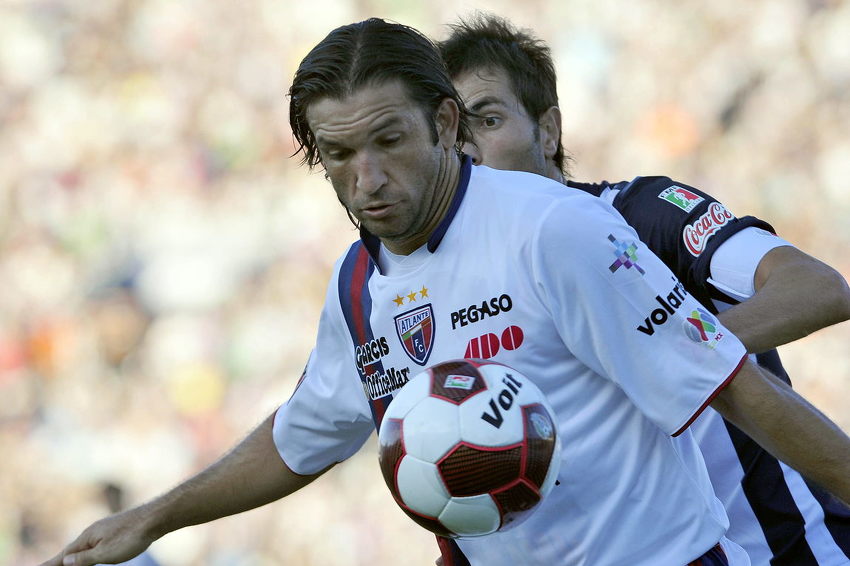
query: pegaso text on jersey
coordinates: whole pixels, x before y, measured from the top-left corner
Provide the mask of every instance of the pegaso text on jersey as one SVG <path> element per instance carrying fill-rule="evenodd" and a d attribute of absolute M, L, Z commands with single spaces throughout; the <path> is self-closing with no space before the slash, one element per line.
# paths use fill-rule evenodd
<path fill-rule="evenodd" d="M 487 300 L 482 301 L 480 305 L 474 304 L 451 313 L 452 330 L 456 329 L 459 324 L 462 327 L 479 321 L 487 317 L 495 316 L 503 312 L 507 312 L 511 310 L 513 305 L 511 297 L 507 294 L 503 294 L 498 297 L 494 297 Z"/>

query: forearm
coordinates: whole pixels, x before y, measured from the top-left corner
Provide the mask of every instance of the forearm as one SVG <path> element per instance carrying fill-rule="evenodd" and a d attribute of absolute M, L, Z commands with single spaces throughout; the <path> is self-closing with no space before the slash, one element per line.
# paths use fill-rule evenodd
<path fill-rule="evenodd" d="M 782 247 L 771 251 L 760 264 L 755 283 L 757 291 L 750 299 L 720 314 L 719 318 L 724 325 L 743 342 L 749 352 L 759 353 L 796 340 L 820 329 L 850 319 L 850 289 L 842 275 L 827 265 L 792 247 Z"/>
<path fill-rule="evenodd" d="M 144 505 L 145 511 L 144 516 L 148 518 L 148 529 L 154 538 L 187 526 L 204 523 L 258 507 L 279 499 L 308 484 L 319 475 L 303 476 L 293 473 L 281 460 L 275 448 L 272 436 L 272 426 L 274 415 L 271 415 L 241 442 L 219 460 L 198 474 L 161 496 Z"/>
<path fill-rule="evenodd" d="M 773 376 L 758 374 L 760 370 L 753 364 L 748 363 L 712 404 L 724 417 L 740 428 L 774 456 L 797 470 L 806 477 L 820 485 L 846 503 L 850 503 L 850 439 L 840 428 L 788 386 Z"/>

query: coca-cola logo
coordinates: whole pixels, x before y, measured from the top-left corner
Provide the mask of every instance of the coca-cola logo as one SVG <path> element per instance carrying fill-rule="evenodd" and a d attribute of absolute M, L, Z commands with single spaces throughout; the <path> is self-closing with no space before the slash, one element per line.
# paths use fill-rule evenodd
<path fill-rule="evenodd" d="M 685 227 L 683 234 L 683 239 L 686 247 L 693 256 L 699 256 L 703 251 L 708 240 L 721 228 L 735 218 L 723 205 L 717 202 L 713 202 L 709 207 L 708 211 L 701 216 L 693 223 Z"/>

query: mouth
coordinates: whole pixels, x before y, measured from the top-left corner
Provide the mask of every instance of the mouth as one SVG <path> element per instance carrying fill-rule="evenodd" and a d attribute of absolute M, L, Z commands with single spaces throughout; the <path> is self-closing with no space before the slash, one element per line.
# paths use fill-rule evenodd
<path fill-rule="evenodd" d="M 389 215 L 394 205 L 392 204 L 378 204 L 372 206 L 361 208 L 361 214 L 365 217 L 372 219 L 379 219 Z"/>

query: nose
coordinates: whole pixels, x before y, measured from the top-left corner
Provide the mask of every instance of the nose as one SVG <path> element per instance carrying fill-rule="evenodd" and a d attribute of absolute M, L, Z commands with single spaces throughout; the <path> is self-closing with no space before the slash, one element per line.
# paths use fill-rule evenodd
<path fill-rule="evenodd" d="M 356 162 L 356 189 L 360 192 L 373 193 L 385 185 L 387 181 L 387 177 L 380 161 L 364 151 L 358 158 Z"/>
<path fill-rule="evenodd" d="M 482 160 L 481 152 L 477 145 L 473 142 L 466 142 L 462 147 L 462 152 L 467 155 L 472 159 L 473 164 L 477 165 L 481 164 Z"/>

